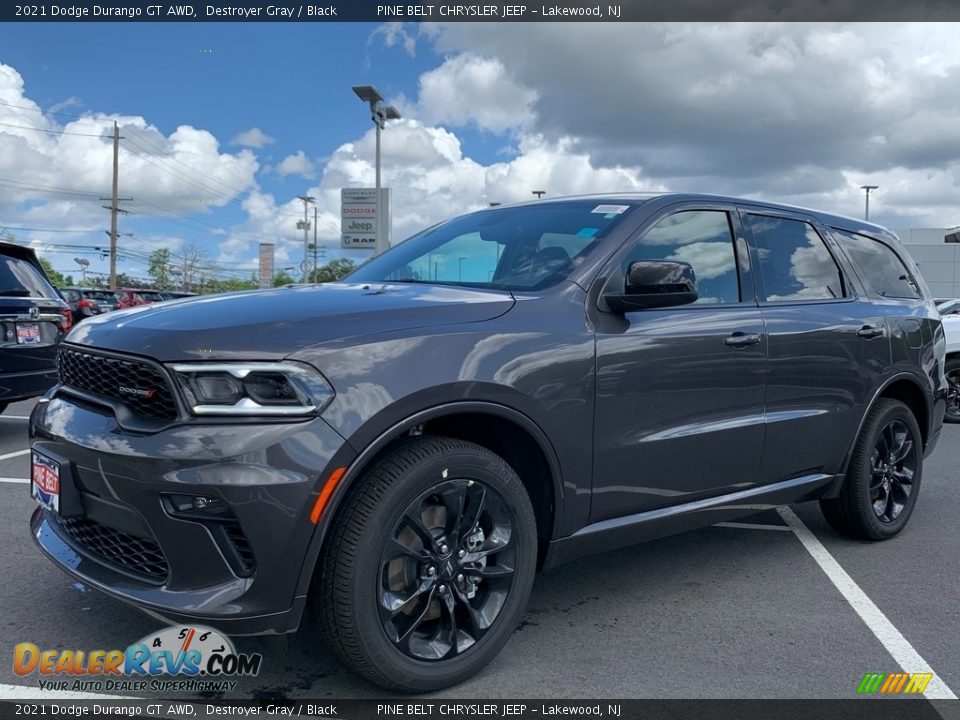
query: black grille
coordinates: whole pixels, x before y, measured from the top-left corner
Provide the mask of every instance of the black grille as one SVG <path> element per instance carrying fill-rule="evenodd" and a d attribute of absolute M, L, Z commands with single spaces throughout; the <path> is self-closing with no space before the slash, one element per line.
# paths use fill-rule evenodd
<path fill-rule="evenodd" d="M 59 518 L 59 523 L 74 541 L 92 553 L 122 568 L 154 581 L 161 582 L 165 580 L 169 571 L 167 561 L 160 547 L 154 542 L 127 534 L 101 524 L 88 518 Z"/>
<path fill-rule="evenodd" d="M 243 531 L 237 521 L 224 523 L 224 529 L 228 538 L 236 551 L 241 567 L 245 574 L 251 574 L 255 566 L 255 561 L 253 553 L 248 541 Z"/>
<path fill-rule="evenodd" d="M 61 346 L 58 355 L 58 365 L 59 379 L 62 384 L 102 396 L 119 400 L 136 415 L 168 420 L 177 418 L 177 407 L 167 380 L 156 366 L 134 359 L 122 359 L 80 351 Z M 134 394 L 140 390 L 145 394 Z"/>

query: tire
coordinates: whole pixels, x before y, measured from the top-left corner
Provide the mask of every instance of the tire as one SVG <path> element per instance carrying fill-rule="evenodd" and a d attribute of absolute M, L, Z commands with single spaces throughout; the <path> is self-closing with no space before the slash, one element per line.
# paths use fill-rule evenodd
<path fill-rule="evenodd" d="M 324 639 L 350 669 L 385 689 L 402 692 L 426 692 L 451 686 L 476 674 L 496 656 L 518 625 L 531 591 L 536 567 L 537 537 L 534 511 L 520 478 L 502 458 L 477 444 L 450 438 L 421 436 L 407 439 L 377 461 L 343 502 L 318 565 L 312 598 Z"/>
<path fill-rule="evenodd" d="M 917 502 L 922 476 L 923 453 L 922 438 L 916 419 L 910 409 L 899 401 L 881 398 L 870 411 L 858 437 L 839 497 L 819 501 L 826 521 L 837 531 L 852 538 L 876 541 L 892 538 L 906 526 Z M 899 459 L 890 463 L 892 455 Z"/>
<path fill-rule="evenodd" d="M 949 423 L 960 423 L 960 357 L 954 357 L 947 360 L 945 364 L 944 371 L 949 384 L 949 389 L 944 420 Z"/>

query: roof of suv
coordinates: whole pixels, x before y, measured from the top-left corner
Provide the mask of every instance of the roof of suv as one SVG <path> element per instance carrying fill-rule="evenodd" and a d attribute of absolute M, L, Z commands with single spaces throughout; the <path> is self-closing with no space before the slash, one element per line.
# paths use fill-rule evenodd
<path fill-rule="evenodd" d="M 31 247 L 8 242 L 0 241 L 0 254 L 16 257 L 23 259 L 28 259 L 35 260 L 37 256 Z"/>
<path fill-rule="evenodd" d="M 669 198 L 677 202 L 690 201 L 706 201 L 730 203 L 801 213 L 816 217 L 825 224 L 839 226 L 844 228 L 888 235 L 892 234 L 888 228 L 856 218 L 824 212 L 819 210 L 797 206 L 749 198 L 703 193 L 665 192 L 623 192 L 587 194 L 540 199 L 516 204 L 517 205 L 530 205 L 582 200 L 594 200 L 600 202 L 622 202 L 639 203 L 664 198 Z"/>

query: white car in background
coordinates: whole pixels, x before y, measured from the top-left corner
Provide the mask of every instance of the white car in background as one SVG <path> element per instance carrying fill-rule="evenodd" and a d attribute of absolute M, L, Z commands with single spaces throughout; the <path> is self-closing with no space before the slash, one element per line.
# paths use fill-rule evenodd
<path fill-rule="evenodd" d="M 950 386 L 950 391 L 947 402 L 945 421 L 953 423 L 960 423 L 960 299 L 950 299 L 938 302 L 937 307 L 941 315 L 946 342 L 946 354 L 945 373 Z"/>

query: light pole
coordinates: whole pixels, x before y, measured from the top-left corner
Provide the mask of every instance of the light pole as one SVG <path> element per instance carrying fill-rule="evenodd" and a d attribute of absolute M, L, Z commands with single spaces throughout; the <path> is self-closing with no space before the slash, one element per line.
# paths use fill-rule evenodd
<path fill-rule="evenodd" d="M 397 109 L 391 105 L 383 106 L 384 98 L 374 86 L 370 85 L 353 86 L 353 91 L 359 99 L 369 104 L 372 119 L 376 128 L 375 175 L 377 232 L 374 253 L 375 257 L 390 248 L 389 241 L 390 221 L 386 218 L 381 198 L 381 132 L 384 128 L 387 120 L 400 119 L 401 115 Z"/>
<path fill-rule="evenodd" d="M 536 195 L 538 200 L 539 199 L 543 197 L 542 196 L 546 194 L 546 191 L 542 190 L 534 190 L 536 191 L 531 191 L 532 194 Z"/>
<path fill-rule="evenodd" d="M 302 226 L 304 233 L 303 261 L 301 265 L 302 279 L 303 283 L 307 281 L 307 275 L 309 267 L 308 254 L 308 247 L 309 241 L 308 234 L 310 226 L 308 215 L 308 205 L 315 202 L 314 196 L 297 196 L 304 204 L 304 219 L 301 224 L 298 220 L 298 228 Z"/>
<path fill-rule="evenodd" d="M 878 189 L 879 186 L 871 185 L 864 185 L 860 188 L 865 191 L 865 208 L 864 219 L 869 221 L 869 205 L 870 191 Z"/>
<path fill-rule="evenodd" d="M 459 257 L 458 270 L 458 282 L 462 282 L 462 262 L 467 258 L 463 257 Z"/>

